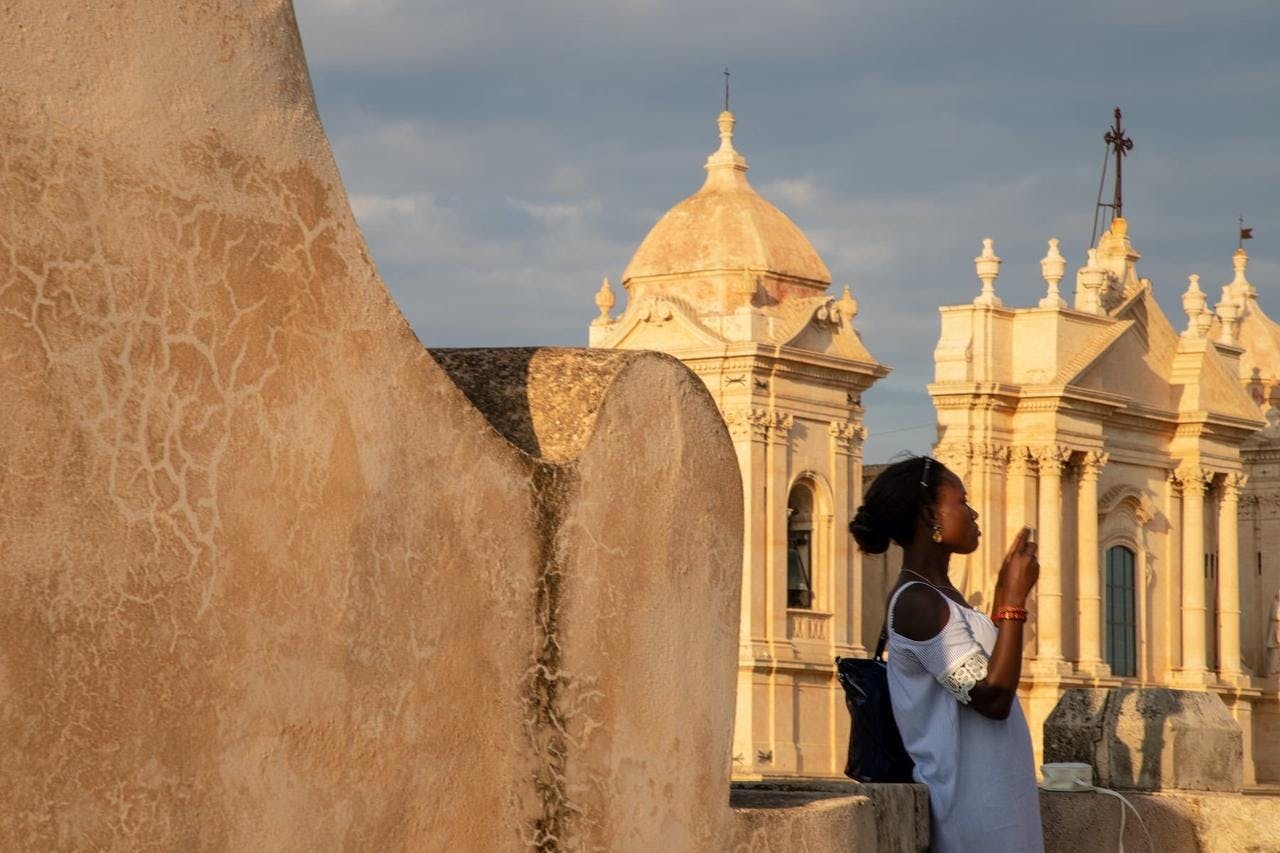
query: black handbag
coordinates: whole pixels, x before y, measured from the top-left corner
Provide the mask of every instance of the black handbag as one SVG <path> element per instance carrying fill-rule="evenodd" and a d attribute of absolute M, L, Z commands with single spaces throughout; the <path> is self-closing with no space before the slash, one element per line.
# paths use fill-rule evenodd
<path fill-rule="evenodd" d="M 892 713 L 887 676 L 887 668 L 883 655 L 887 640 L 887 627 L 882 630 L 873 659 L 836 657 L 837 676 L 844 689 L 846 704 L 851 716 L 851 726 L 845 774 L 858 781 L 866 783 L 911 782 L 914 763 L 907 753 Z"/>

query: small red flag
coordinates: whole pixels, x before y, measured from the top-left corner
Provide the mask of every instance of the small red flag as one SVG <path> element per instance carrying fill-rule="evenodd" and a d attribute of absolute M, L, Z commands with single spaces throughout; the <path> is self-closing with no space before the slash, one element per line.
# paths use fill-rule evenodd
<path fill-rule="evenodd" d="M 1252 233 L 1253 229 L 1251 228 L 1240 228 L 1240 240 L 1252 239 L 1253 235 Z"/>

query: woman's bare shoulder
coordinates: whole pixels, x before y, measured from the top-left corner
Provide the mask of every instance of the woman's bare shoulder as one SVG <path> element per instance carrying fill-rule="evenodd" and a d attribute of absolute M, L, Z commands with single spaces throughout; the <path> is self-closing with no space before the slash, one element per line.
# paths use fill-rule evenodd
<path fill-rule="evenodd" d="M 936 637 L 946 625 L 950 617 L 949 607 L 943 593 L 924 583 L 911 583 L 898 594 L 893 611 L 893 631 L 914 641 L 925 641 Z"/>

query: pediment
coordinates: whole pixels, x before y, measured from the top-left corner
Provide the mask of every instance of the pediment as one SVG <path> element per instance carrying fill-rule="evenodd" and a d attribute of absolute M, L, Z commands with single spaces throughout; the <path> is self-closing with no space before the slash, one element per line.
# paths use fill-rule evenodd
<path fill-rule="evenodd" d="M 724 341 L 697 321 L 687 307 L 677 300 L 664 298 L 649 298 L 628 306 L 627 310 L 615 324 L 611 334 L 597 345 L 604 348 L 647 349 L 668 351 L 691 347 L 721 345 Z"/>

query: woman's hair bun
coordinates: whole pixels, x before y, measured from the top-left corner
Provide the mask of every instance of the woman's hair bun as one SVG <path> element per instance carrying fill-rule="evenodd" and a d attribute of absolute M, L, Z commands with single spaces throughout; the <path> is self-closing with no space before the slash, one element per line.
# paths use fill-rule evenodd
<path fill-rule="evenodd" d="M 863 553 L 872 554 L 885 553 L 890 543 L 890 532 L 882 526 L 874 514 L 866 505 L 861 505 L 849 525 L 849 529 L 859 548 Z"/>

